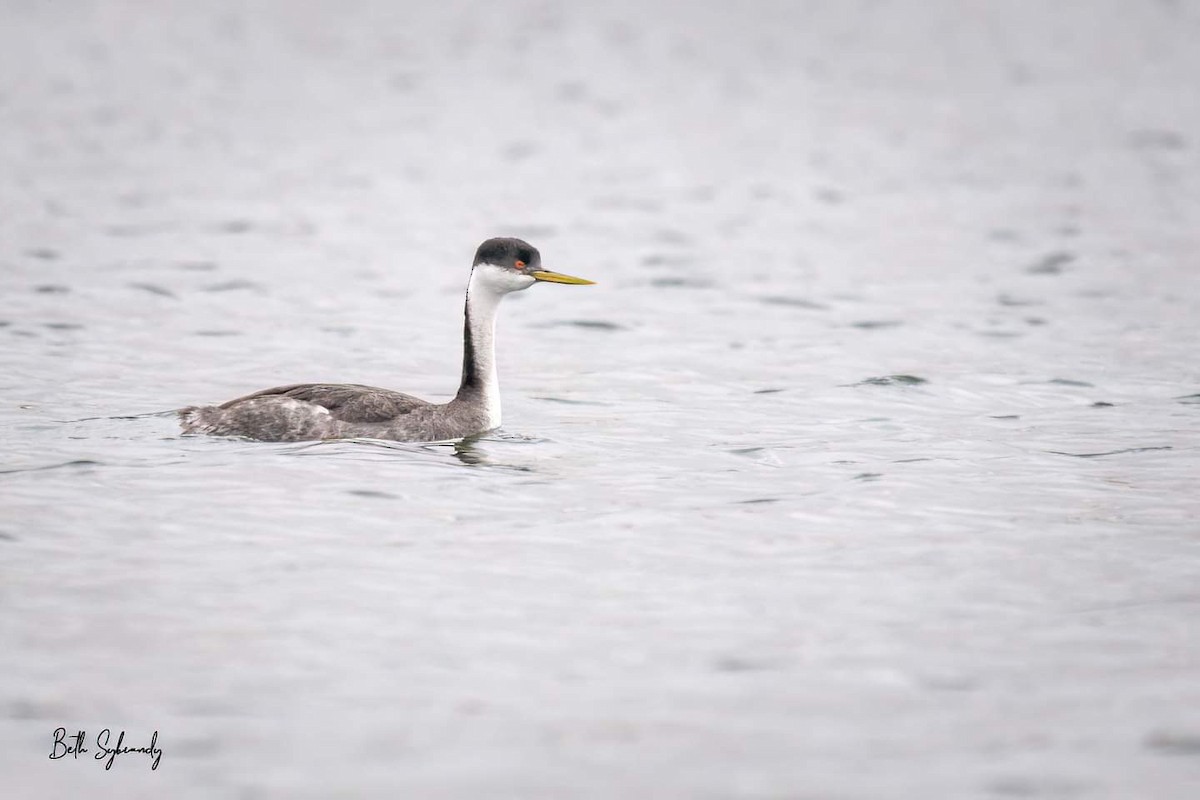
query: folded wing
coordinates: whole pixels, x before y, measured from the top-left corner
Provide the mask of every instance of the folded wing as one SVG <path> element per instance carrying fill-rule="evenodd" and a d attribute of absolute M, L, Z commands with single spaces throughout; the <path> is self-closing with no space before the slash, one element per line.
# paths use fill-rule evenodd
<path fill-rule="evenodd" d="M 322 407 L 327 410 L 334 419 L 350 423 L 371 423 L 388 422 L 418 409 L 428 407 L 430 403 L 407 394 L 380 388 L 354 384 L 295 384 L 263 390 L 228 402 L 220 406 L 221 409 L 230 409 L 251 400 L 269 397 L 288 398 Z"/>

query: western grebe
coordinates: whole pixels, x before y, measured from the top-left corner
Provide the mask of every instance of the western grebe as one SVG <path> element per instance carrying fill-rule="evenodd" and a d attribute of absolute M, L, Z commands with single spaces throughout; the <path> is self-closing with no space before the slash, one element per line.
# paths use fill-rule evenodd
<path fill-rule="evenodd" d="M 297 441 L 361 437 L 403 441 L 436 441 L 454 439 L 490 430 L 501 425 L 501 406 L 495 356 L 495 319 L 500 302 L 507 293 L 523 290 L 538 282 L 588 285 L 594 282 L 542 269 L 539 250 L 518 238 L 492 238 L 481 244 L 475 255 L 466 293 L 462 378 L 456 397 L 444 404 L 434 404 L 400 392 L 355 384 L 296 384 L 267 389 L 216 406 L 188 407 L 178 412 L 184 432 L 243 437 L 265 441 Z"/>

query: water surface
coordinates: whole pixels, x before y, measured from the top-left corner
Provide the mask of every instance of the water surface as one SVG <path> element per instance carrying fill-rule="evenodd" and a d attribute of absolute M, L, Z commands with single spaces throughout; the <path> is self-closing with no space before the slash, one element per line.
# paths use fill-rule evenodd
<path fill-rule="evenodd" d="M 130 5 L 115 2 L 66 7 L 18 2 L 2 12 L 0 87 L 0 431 L 0 760 L 10 796 L 233 797 L 1192 797 L 1200 780 L 1200 402 L 1196 252 L 1200 252 L 1199 17 L 1194 4 L 1069 3 L 1046 7 L 948 3 L 567 6 L 518 2 L 402 9 L 385 3 Z M 474 246 L 493 234 L 529 237 L 551 268 L 597 280 L 597 287 L 540 286 L 505 301 L 499 331 L 505 427 L 470 442 L 426 445 L 362 441 L 270 444 L 180 436 L 169 410 L 297 381 L 365 382 L 446 400 L 459 377 L 462 295 Z M 113 766 L 46 759 L 55 727 L 126 729 L 136 745 L 159 730 L 160 769 L 131 754 Z"/>

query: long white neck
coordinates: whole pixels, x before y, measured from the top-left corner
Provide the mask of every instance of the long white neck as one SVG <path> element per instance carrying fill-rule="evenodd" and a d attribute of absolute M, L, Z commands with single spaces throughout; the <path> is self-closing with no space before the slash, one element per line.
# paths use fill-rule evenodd
<path fill-rule="evenodd" d="M 464 352 L 462 379 L 457 396 L 459 400 L 482 404 L 487 414 L 490 427 L 498 427 L 501 423 L 501 401 L 495 354 L 495 324 L 498 308 L 504 292 L 498 291 L 484 276 L 484 270 L 477 266 L 472 272 L 468 287 L 465 307 Z"/>

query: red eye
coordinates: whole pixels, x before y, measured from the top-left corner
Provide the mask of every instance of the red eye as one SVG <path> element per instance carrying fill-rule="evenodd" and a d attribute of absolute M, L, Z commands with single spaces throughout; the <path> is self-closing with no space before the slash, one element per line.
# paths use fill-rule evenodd
<path fill-rule="evenodd" d="M 524 261 L 518 260 L 515 263 L 515 267 L 518 269 L 523 269 L 526 267 L 526 263 Z"/>

